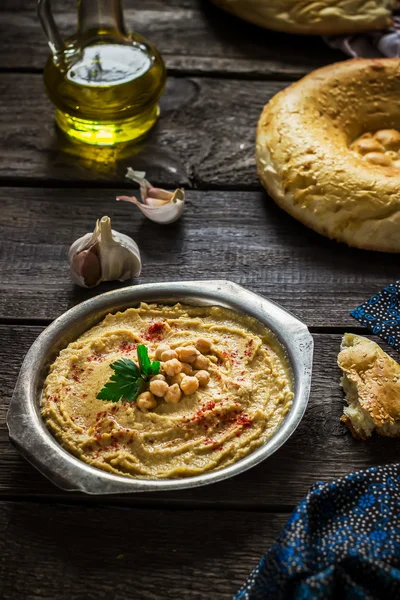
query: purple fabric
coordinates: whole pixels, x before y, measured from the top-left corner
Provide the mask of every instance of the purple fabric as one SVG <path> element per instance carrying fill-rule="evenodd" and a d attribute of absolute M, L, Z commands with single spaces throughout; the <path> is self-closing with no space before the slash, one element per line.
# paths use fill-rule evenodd
<path fill-rule="evenodd" d="M 335 49 L 339 49 L 352 58 L 362 58 L 400 57 L 400 3 L 394 12 L 392 27 L 379 32 L 371 32 L 362 34 L 335 36 L 327 36 L 324 38 L 328 45 Z"/>

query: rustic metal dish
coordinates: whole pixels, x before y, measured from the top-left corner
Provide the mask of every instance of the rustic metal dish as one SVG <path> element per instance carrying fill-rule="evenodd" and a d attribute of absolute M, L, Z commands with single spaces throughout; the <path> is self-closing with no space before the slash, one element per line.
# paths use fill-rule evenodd
<path fill-rule="evenodd" d="M 25 458 L 56 485 L 65 490 L 74 490 L 92 494 L 102 494 L 173 490 L 200 486 L 219 481 L 240 473 L 256 465 L 276 451 L 290 436 L 299 424 L 307 405 L 310 390 L 313 348 L 313 340 L 305 324 L 274 303 L 229 281 L 198 281 L 190 282 L 151 284 L 128 287 L 103 294 L 82 303 L 57 318 L 37 339 L 28 352 L 21 368 L 7 417 L 10 438 Z M 218 305 L 251 315 L 266 325 L 276 336 L 286 351 L 293 375 L 295 396 L 289 413 L 277 431 L 265 444 L 243 459 L 227 467 L 197 476 L 179 479 L 161 480 L 136 479 L 115 475 L 86 464 L 63 449 L 46 427 L 40 415 L 41 392 L 48 368 L 61 349 L 98 322 L 108 313 L 115 312 L 137 305 L 142 301 L 172 303 L 181 302 L 197 306 L 204 305 Z"/>

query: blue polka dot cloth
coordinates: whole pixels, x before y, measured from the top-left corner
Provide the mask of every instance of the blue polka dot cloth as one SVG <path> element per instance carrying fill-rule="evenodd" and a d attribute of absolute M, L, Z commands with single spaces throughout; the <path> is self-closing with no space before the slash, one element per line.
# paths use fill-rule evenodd
<path fill-rule="evenodd" d="M 362 304 L 350 312 L 350 314 L 373 333 L 379 336 L 395 349 L 400 350 L 400 280 L 395 283 L 385 287 L 382 291 L 374 295 L 366 302 Z"/>
<path fill-rule="evenodd" d="M 348 475 L 330 483 L 317 482 L 293 512 L 280 536 L 250 575 L 247 581 L 235 596 L 233 600 L 325 600 L 330 599 L 351 600 L 400 599 L 400 464 L 372 468 Z"/>

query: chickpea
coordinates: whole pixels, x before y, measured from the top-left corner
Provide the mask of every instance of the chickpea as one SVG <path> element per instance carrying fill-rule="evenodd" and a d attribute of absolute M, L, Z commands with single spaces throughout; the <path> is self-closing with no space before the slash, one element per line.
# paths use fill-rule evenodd
<path fill-rule="evenodd" d="M 198 350 L 193 346 L 189 346 L 185 347 L 180 347 L 176 349 L 178 356 L 179 359 L 183 362 L 191 363 L 194 362 L 199 355 L 200 354 Z"/>
<path fill-rule="evenodd" d="M 155 396 L 160 397 L 164 397 L 165 394 L 169 388 L 169 386 L 167 382 L 162 380 L 152 380 L 149 385 L 150 392 Z"/>
<path fill-rule="evenodd" d="M 167 403 L 170 403 L 175 404 L 179 402 L 182 396 L 182 393 L 180 388 L 178 384 L 176 383 L 169 387 L 169 388 L 165 394 L 164 399 Z"/>
<path fill-rule="evenodd" d="M 164 381 L 166 380 L 165 376 L 163 374 L 159 374 L 154 376 L 153 376 L 150 381 L 158 381 L 156 380 Z"/>
<path fill-rule="evenodd" d="M 385 152 L 385 156 L 389 157 L 390 159 L 394 160 L 398 158 L 398 153 L 394 151 L 390 150 L 389 150 Z"/>
<path fill-rule="evenodd" d="M 194 393 L 198 389 L 199 385 L 199 381 L 196 377 L 186 376 L 185 376 L 182 381 L 180 385 L 181 389 L 185 395 L 190 395 Z"/>
<path fill-rule="evenodd" d="M 173 376 L 170 381 L 171 385 L 177 383 L 179 386 L 182 380 L 185 376 L 185 374 L 181 372 L 177 375 Z"/>
<path fill-rule="evenodd" d="M 181 362 L 178 359 L 174 358 L 163 363 L 163 368 L 166 374 L 167 375 L 171 377 L 179 374 L 182 370 Z"/>
<path fill-rule="evenodd" d="M 171 360 L 175 358 L 178 358 L 177 352 L 175 350 L 169 349 L 165 351 L 164 351 L 161 356 L 161 360 L 164 362 Z"/>
<path fill-rule="evenodd" d="M 365 160 L 372 164 L 384 166 L 390 166 L 392 163 L 391 159 L 383 154 L 383 153 L 374 152 L 370 152 L 364 155 Z"/>
<path fill-rule="evenodd" d="M 211 342 L 208 340 L 203 338 L 199 338 L 201 339 L 198 339 L 195 345 L 196 349 L 202 354 L 207 354 L 211 349 Z"/>
<path fill-rule="evenodd" d="M 198 379 L 200 387 L 206 387 L 208 384 L 210 380 L 210 374 L 208 371 L 204 370 L 200 370 L 195 373 L 195 377 Z"/>
<path fill-rule="evenodd" d="M 158 360 L 161 360 L 161 355 L 166 351 L 170 350 L 170 346 L 167 344 L 163 343 L 163 344 L 158 345 L 155 355 Z"/>
<path fill-rule="evenodd" d="M 399 132 L 393 129 L 385 129 L 377 132 L 376 131 L 375 138 L 377 141 L 384 145 L 386 149 L 395 150 L 400 150 L 400 136 Z"/>
<path fill-rule="evenodd" d="M 365 138 L 357 141 L 354 145 L 354 147 L 359 153 L 364 154 L 372 152 L 383 152 L 384 148 L 378 141 L 372 138 Z"/>
<path fill-rule="evenodd" d="M 186 375 L 191 375 L 193 374 L 193 370 L 190 364 L 184 362 L 180 364 L 182 365 L 182 371 L 180 371 Z"/>
<path fill-rule="evenodd" d="M 197 370 L 205 370 L 208 368 L 209 364 L 209 359 L 205 356 L 201 355 L 196 358 L 196 359 L 193 364 L 193 368 Z"/>
<path fill-rule="evenodd" d="M 140 410 L 145 411 L 149 409 L 154 408 L 157 406 L 157 402 L 154 396 L 151 392 L 142 392 L 138 397 L 136 401 L 137 405 Z"/>

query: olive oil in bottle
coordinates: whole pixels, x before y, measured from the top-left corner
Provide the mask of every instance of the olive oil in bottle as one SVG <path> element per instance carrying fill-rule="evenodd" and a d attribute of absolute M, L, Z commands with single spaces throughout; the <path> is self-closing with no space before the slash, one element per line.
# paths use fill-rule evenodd
<path fill-rule="evenodd" d="M 123 21 L 121 0 L 79 0 L 79 25 L 76 37 L 61 41 L 53 20 L 47 21 L 49 14 L 48 0 L 39 0 L 39 11 L 52 53 L 44 70 L 44 80 L 47 93 L 56 108 L 56 121 L 61 130 L 74 140 L 100 146 L 109 146 L 141 139 L 155 123 L 159 114 L 158 101 L 165 87 L 166 75 L 164 63 L 156 49 L 139 35 L 126 33 Z"/>

